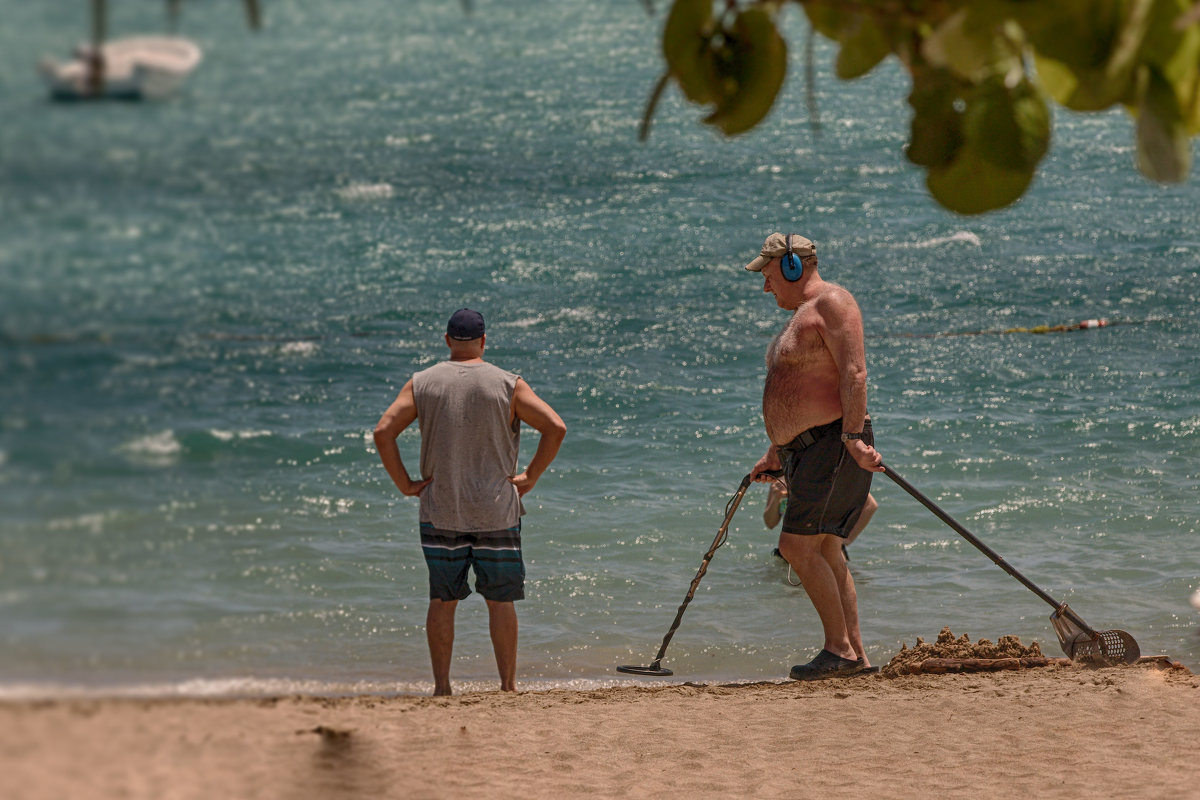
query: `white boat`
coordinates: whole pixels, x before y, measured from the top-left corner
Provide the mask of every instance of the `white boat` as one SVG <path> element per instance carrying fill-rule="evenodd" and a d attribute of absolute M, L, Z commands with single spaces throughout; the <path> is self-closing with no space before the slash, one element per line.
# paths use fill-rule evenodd
<path fill-rule="evenodd" d="M 75 48 L 73 60 L 61 63 L 47 57 L 39 63 L 39 70 L 47 82 L 53 97 L 59 99 L 117 98 L 124 99 L 161 99 L 172 95 L 201 61 L 202 51 L 196 43 L 184 37 L 154 35 L 127 37 L 106 41 L 100 49 L 103 66 L 103 79 L 98 82 L 91 76 L 95 50 L 91 44 L 80 44 Z"/>

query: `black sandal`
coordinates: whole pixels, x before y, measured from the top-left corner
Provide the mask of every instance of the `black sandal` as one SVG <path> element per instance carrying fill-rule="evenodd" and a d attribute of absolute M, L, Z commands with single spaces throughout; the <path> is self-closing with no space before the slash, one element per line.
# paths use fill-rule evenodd
<path fill-rule="evenodd" d="M 807 664 L 793 666 L 789 674 L 790 679 L 805 681 L 847 676 L 855 674 L 863 669 L 862 662 L 856 659 L 849 659 L 843 658 L 823 648 L 820 653 L 811 661 Z"/>

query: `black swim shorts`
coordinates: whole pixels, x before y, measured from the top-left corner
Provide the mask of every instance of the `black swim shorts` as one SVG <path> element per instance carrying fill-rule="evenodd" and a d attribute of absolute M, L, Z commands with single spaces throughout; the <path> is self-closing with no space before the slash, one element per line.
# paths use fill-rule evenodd
<path fill-rule="evenodd" d="M 861 468 L 849 453 L 840 438 L 842 424 L 840 420 L 810 429 L 778 449 L 789 489 L 788 500 L 781 528 L 783 533 L 803 535 L 831 534 L 845 539 L 859 518 L 870 490 L 873 472 Z M 868 419 L 864 425 L 864 443 L 874 446 L 871 423 Z"/>

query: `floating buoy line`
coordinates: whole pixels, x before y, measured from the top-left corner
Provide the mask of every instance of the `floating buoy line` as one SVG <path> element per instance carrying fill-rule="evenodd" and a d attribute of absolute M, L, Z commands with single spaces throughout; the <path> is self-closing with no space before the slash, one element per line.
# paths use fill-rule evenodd
<path fill-rule="evenodd" d="M 1042 325 L 1030 327 L 1015 327 L 1004 329 L 997 329 L 923 334 L 907 333 L 886 334 L 878 335 L 882 337 L 915 338 L 938 338 L 958 336 L 996 335 L 1009 334 L 1038 334 L 1063 333 L 1096 329 L 1121 325 L 1143 324 L 1143 321 L 1121 320 L 1109 320 L 1096 318 L 1084 320 L 1074 324 Z"/>
<path fill-rule="evenodd" d="M 1124 325 L 1139 325 L 1158 320 L 1109 320 L 1098 318 L 1084 320 L 1077 323 L 987 330 L 929 333 L 895 333 L 867 334 L 866 338 L 938 338 L 962 336 L 1063 333 Z M 193 334 L 195 338 L 213 341 L 290 343 L 318 341 L 339 338 L 363 338 L 392 336 L 396 335 L 394 331 L 382 330 L 378 331 L 352 331 L 334 334 L 301 335 L 249 334 L 217 332 L 208 332 Z M 102 331 L 90 331 L 61 334 L 36 333 L 28 336 L 16 336 L 0 329 L 0 346 L 96 344 L 114 344 L 114 338 L 110 333 Z"/>

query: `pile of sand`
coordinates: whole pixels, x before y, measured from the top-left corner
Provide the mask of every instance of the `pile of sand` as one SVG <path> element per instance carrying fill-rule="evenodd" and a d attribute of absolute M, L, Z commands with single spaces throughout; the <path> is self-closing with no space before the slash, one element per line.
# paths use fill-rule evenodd
<path fill-rule="evenodd" d="M 1043 658 L 1043 654 L 1037 642 L 1033 642 L 1029 647 L 1023 646 L 1018 637 L 1011 635 L 1001 636 L 995 644 L 984 638 L 972 644 L 967 633 L 956 639 L 949 627 L 943 627 L 934 644 L 926 643 L 922 637 L 918 637 L 915 646 L 910 650 L 906 644 L 881 670 L 882 675 L 892 677 L 921 671 L 917 668 L 924 660 L 932 658 L 980 659 L 1021 658 Z"/>

